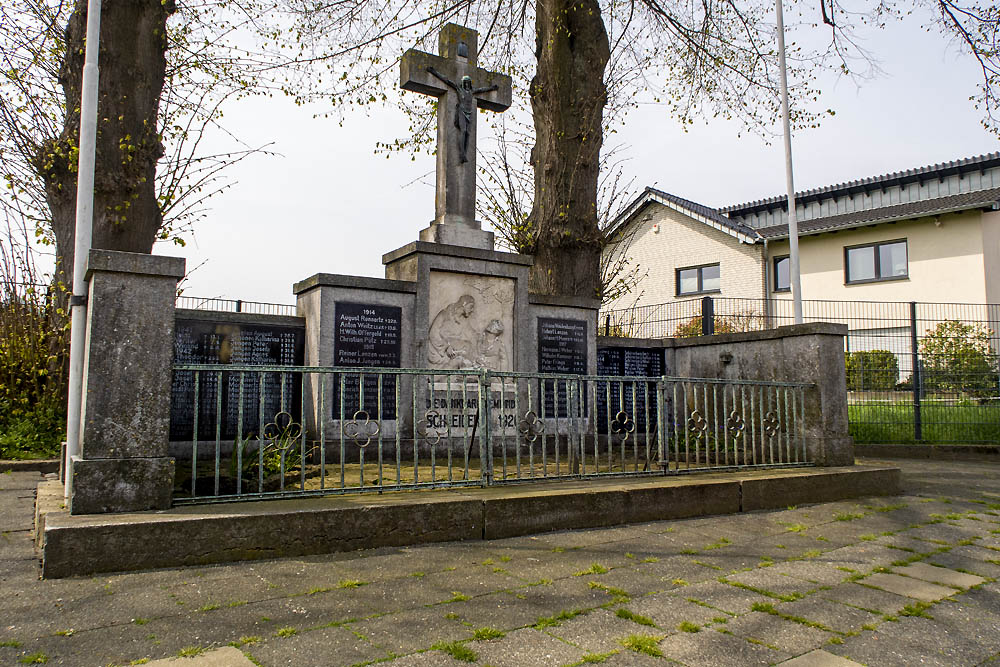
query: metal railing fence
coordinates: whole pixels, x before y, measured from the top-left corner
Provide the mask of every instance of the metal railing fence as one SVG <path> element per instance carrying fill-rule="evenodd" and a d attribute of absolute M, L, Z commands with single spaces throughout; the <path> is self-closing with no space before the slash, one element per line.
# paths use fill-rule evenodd
<path fill-rule="evenodd" d="M 805 384 L 660 377 L 649 378 L 413 369 L 206 365 L 174 365 L 190 392 L 173 398 L 174 417 L 185 416 L 188 429 L 170 444 L 177 461 L 175 502 L 183 503 L 476 485 L 483 486 L 554 479 L 670 474 L 731 468 L 803 465 L 810 463 L 805 444 Z"/>
<path fill-rule="evenodd" d="M 226 299 L 210 297 L 178 296 L 175 303 L 175 308 L 211 311 L 270 315 L 296 316 L 296 305 Z"/>
<path fill-rule="evenodd" d="M 840 322 L 849 328 L 845 339 L 846 373 L 851 431 L 857 442 L 1000 442 L 1000 304 L 804 300 L 804 322 Z M 599 334 L 647 338 L 678 337 L 768 329 L 794 322 L 791 299 L 703 298 L 602 312 Z"/>

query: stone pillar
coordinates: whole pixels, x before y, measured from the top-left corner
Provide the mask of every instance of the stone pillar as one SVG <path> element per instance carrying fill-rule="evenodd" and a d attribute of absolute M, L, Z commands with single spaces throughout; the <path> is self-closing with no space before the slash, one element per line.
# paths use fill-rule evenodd
<path fill-rule="evenodd" d="M 778 327 L 778 333 L 786 333 L 782 340 L 782 356 L 786 371 L 785 380 L 812 382 L 815 386 L 805 391 L 805 428 L 806 445 L 810 460 L 821 466 L 854 465 L 854 443 L 848 431 L 848 419 L 844 341 L 847 327 L 843 325 L 819 324 Z"/>
<path fill-rule="evenodd" d="M 84 365 L 80 456 L 73 458 L 70 510 L 73 514 L 138 511 L 169 508 L 173 498 L 174 460 L 168 456 L 171 384 L 174 343 L 174 306 L 177 282 L 185 273 L 184 259 L 96 249 L 90 251 L 86 276 L 89 284 L 86 343 Z"/>

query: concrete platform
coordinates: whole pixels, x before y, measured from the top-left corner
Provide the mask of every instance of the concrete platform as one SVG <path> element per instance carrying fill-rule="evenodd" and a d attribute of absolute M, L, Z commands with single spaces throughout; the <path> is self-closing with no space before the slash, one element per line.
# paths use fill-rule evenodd
<path fill-rule="evenodd" d="M 45 578 L 319 554 L 437 542 L 499 539 L 566 529 L 591 528 L 752 511 L 878 495 L 893 495 L 899 493 L 900 470 L 889 466 L 860 465 L 847 467 L 753 470 L 664 477 L 548 482 L 496 487 L 277 500 L 180 507 L 151 512 L 73 516 L 65 509 L 58 482 L 43 482 L 38 488 L 35 529 L 43 561 L 42 573 Z"/>

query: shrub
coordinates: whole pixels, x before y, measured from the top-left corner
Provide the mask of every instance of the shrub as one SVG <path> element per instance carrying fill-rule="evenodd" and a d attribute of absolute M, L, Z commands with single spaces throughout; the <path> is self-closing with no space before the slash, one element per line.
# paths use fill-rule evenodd
<path fill-rule="evenodd" d="M 926 334 L 918 345 L 923 365 L 923 386 L 929 390 L 965 394 L 978 397 L 995 395 L 998 387 L 997 359 L 990 346 L 990 340 L 994 335 L 992 330 L 980 324 L 968 324 L 952 320 L 941 322 Z"/>
<path fill-rule="evenodd" d="M 762 330 L 766 328 L 766 321 L 763 316 L 752 311 L 748 311 L 727 315 L 716 315 L 714 319 L 714 333 L 732 333 Z M 702 336 L 702 317 L 698 315 L 677 326 L 672 337 L 680 338 Z"/>
<path fill-rule="evenodd" d="M 872 350 L 866 351 L 849 352 L 845 355 L 846 363 L 847 387 L 849 391 L 886 391 L 894 389 L 899 379 L 898 363 L 895 354 L 887 350 Z"/>
<path fill-rule="evenodd" d="M 65 372 L 68 355 L 68 339 L 63 311 L 56 306 L 57 299 L 44 289 L 16 282 L 9 272 L 0 278 L 0 459 L 48 458 L 57 455 L 65 426 Z"/>

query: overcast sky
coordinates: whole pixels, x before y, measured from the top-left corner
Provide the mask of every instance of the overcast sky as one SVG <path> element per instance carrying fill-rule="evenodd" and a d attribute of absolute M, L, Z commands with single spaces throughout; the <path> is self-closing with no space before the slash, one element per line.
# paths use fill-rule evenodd
<path fill-rule="evenodd" d="M 283 99 L 247 100 L 226 112 L 226 127 L 249 144 L 271 143 L 281 157 L 254 157 L 230 171 L 233 187 L 212 201 L 211 210 L 185 248 L 160 243 L 154 253 L 186 257 L 190 274 L 184 286 L 186 295 L 293 304 L 292 284 L 318 272 L 383 277 L 382 255 L 414 240 L 434 216 L 433 156 L 375 155 L 375 143 L 403 135 L 407 126 L 404 112 L 390 108 L 338 121 L 312 118 L 317 109 L 297 107 Z M 1000 150 L 998 140 L 981 128 L 979 115 L 967 98 L 975 92 L 977 72 L 939 37 L 905 25 L 892 27 L 866 46 L 878 56 L 884 75 L 859 88 L 850 80 L 824 82 L 822 104 L 837 111 L 818 128 L 795 134 L 793 147 L 797 191 Z M 713 207 L 784 194 L 784 159 L 780 136 L 770 144 L 725 122 L 697 123 L 686 132 L 659 107 L 650 104 L 630 113 L 623 129 L 609 141 L 627 145 L 625 172 L 640 190 L 648 185 Z M 489 130 L 480 122 L 480 135 Z"/>

